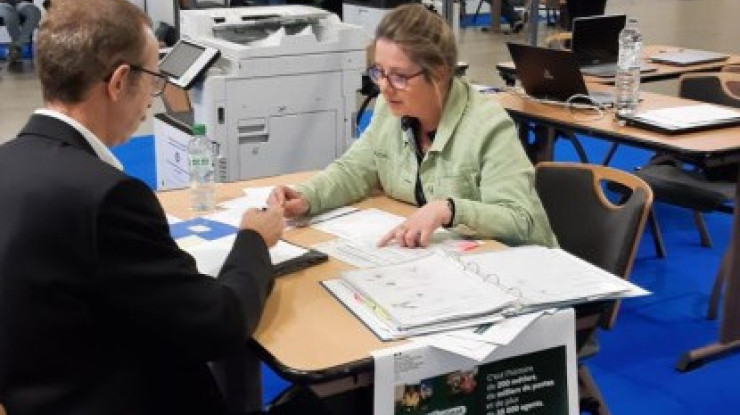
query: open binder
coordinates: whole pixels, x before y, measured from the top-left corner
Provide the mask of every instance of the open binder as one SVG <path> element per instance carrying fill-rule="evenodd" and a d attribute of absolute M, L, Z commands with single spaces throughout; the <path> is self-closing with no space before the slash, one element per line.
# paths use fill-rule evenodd
<path fill-rule="evenodd" d="M 598 300 L 620 298 L 648 294 L 643 289 L 559 249 L 529 246 L 454 258 L 446 253 L 436 252 L 425 257 L 397 265 L 349 271 L 342 274 L 341 278 L 324 282 L 325 287 L 382 339 L 387 340 L 498 321 L 506 317 L 556 307 L 568 306 Z"/>

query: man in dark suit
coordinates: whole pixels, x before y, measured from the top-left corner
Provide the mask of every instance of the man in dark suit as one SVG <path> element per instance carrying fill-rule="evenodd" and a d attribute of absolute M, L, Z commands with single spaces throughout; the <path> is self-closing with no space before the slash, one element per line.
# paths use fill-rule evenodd
<path fill-rule="evenodd" d="M 0 388 L 0 402 L 10 414 L 224 414 L 225 404 L 206 363 L 244 351 L 250 333 L 256 328 L 274 277 L 267 247 L 276 244 L 284 225 L 280 209 L 246 211 L 237 238 L 218 279 L 199 274 L 192 258 L 178 247 L 170 236 L 164 213 L 153 192 L 142 182 L 123 173 L 120 164 L 108 148 L 126 141 L 145 117 L 153 99 L 166 85 L 157 68 L 157 46 L 147 16 L 126 0 L 55 0 L 39 31 L 36 60 L 45 106 L 34 113 L 18 136 L 0 147 Z M 260 379 L 252 379 L 255 389 Z"/>

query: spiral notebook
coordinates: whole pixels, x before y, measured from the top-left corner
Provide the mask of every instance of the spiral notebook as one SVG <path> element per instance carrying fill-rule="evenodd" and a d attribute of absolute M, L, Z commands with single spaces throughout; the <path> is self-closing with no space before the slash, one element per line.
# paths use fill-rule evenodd
<path fill-rule="evenodd" d="M 397 265 L 349 271 L 342 274 L 341 278 L 322 282 L 326 288 L 383 340 L 394 339 L 497 321 L 506 317 L 555 307 L 568 306 L 596 300 L 613 299 L 648 294 L 645 290 L 559 249 L 529 246 L 454 258 L 447 253 L 436 252 L 425 257 Z"/>

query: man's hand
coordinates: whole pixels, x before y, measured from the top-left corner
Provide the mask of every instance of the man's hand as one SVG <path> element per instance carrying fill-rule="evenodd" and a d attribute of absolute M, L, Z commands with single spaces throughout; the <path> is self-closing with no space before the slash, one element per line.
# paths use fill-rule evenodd
<path fill-rule="evenodd" d="M 286 218 L 294 218 L 306 215 L 309 211 L 309 204 L 302 194 L 291 188 L 283 185 L 277 185 L 272 191 L 268 199 L 268 206 L 281 208 Z"/>
<path fill-rule="evenodd" d="M 253 209 L 249 209 L 243 214 L 240 229 L 248 229 L 253 230 L 259 233 L 268 247 L 274 246 L 281 237 L 285 225 L 283 217 L 283 210 L 278 207 L 272 207 L 265 210 Z"/>
<path fill-rule="evenodd" d="M 424 247 L 428 246 L 434 231 L 441 226 L 449 222 L 452 214 L 446 200 L 435 200 L 422 207 L 410 216 L 400 225 L 390 231 L 377 244 L 380 248 L 395 240 L 398 245 L 404 247 Z"/>

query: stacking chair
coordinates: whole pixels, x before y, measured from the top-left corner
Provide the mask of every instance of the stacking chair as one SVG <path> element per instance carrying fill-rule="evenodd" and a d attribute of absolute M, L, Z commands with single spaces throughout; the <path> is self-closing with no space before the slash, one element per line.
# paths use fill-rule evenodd
<path fill-rule="evenodd" d="M 541 162 L 536 167 L 535 186 L 548 216 L 552 228 L 562 249 L 605 270 L 625 279 L 629 277 L 636 251 L 653 199 L 652 191 L 646 183 L 634 175 L 623 171 L 599 165 L 575 163 Z M 598 328 L 610 329 L 614 326 L 619 305 L 619 301 L 590 303 L 576 308 L 576 347 L 580 361 L 596 352 L 590 341 Z M 579 363 L 578 374 L 580 394 L 581 410 L 600 415 L 609 413 L 597 387 L 586 366 Z M 620 186 L 619 204 L 610 201 L 603 190 L 607 185 Z"/>
<path fill-rule="evenodd" d="M 712 168 L 698 165 L 686 170 L 682 160 L 663 155 L 656 155 L 649 164 L 635 173 L 650 185 L 657 201 L 691 209 L 695 223 L 699 232 L 701 245 L 707 247 L 712 247 L 711 238 L 701 213 L 715 211 L 733 214 L 734 208 L 735 187 L 738 177 L 738 165 L 734 164 Z M 686 98 L 740 108 L 740 65 L 726 67 L 720 73 L 688 74 L 681 77 L 679 95 Z M 708 318 L 715 319 L 728 261 L 723 260 L 719 270 L 716 275 L 708 306 Z M 649 222 L 658 256 L 665 257 L 666 251 L 655 212 L 651 211 Z"/>
<path fill-rule="evenodd" d="M 738 165 L 733 165 L 710 168 L 703 166 L 695 166 L 687 170 L 682 160 L 658 154 L 645 166 L 635 173 L 652 187 L 657 201 L 687 208 L 692 210 L 702 246 L 711 247 L 712 242 L 701 213 L 716 211 L 732 213 L 734 209 L 733 204 Z M 681 77 L 680 82 L 679 95 L 684 98 L 740 108 L 740 73 L 732 73 L 738 67 L 732 67 L 725 71 L 717 73 L 688 74 Z M 656 250 L 660 257 L 665 257 L 666 252 L 655 213 L 651 212 L 650 225 L 654 238 Z"/>

